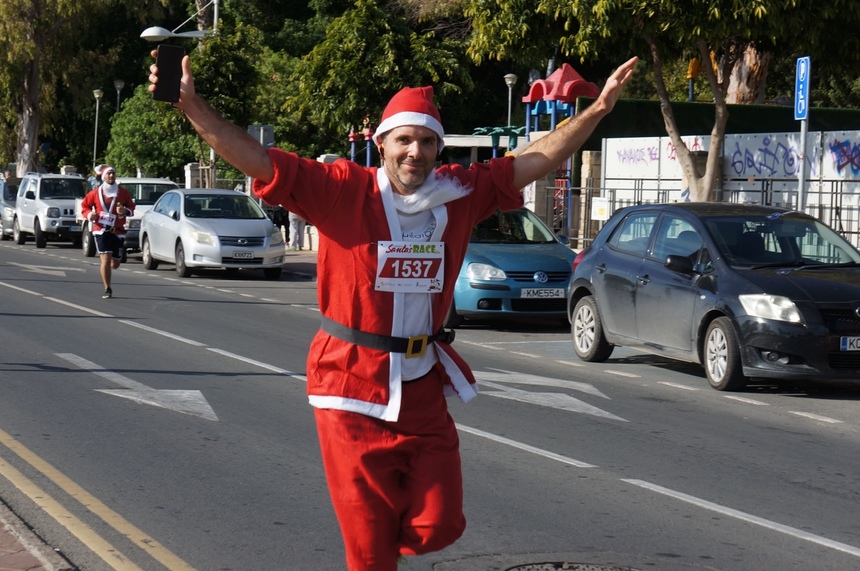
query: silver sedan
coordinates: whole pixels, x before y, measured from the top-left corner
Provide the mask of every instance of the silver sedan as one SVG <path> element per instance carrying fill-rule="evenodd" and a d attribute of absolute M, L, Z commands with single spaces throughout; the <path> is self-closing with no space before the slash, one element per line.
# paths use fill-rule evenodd
<path fill-rule="evenodd" d="M 278 279 L 281 275 L 285 251 L 284 237 L 255 201 L 243 193 L 230 190 L 210 189 L 176 189 L 165 193 L 141 219 L 140 240 L 144 266 L 148 269 L 156 270 L 160 262 L 174 263 L 178 276 L 189 277 L 195 268 L 262 269 L 267 279 Z"/>

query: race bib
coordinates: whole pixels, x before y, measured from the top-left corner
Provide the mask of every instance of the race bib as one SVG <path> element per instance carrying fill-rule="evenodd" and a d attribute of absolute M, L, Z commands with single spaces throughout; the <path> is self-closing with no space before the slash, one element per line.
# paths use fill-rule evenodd
<path fill-rule="evenodd" d="M 100 225 L 107 227 L 111 227 L 115 226 L 116 222 L 116 215 L 112 214 L 102 211 L 99 215 L 98 221 Z"/>
<path fill-rule="evenodd" d="M 444 242 L 391 242 L 378 242 L 378 260 L 375 287 L 377 291 L 412 293 L 441 293 L 443 285 Z"/>

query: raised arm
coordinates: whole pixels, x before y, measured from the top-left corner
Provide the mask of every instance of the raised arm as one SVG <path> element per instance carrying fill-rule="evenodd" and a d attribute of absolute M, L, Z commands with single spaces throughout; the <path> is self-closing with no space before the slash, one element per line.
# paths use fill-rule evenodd
<path fill-rule="evenodd" d="M 611 112 L 621 93 L 624 84 L 632 77 L 634 67 L 639 58 L 633 57 L 619 67 L 607 80 L 601 93 L 595 102 L 582 112 L 576 115 L 568 122 L 528 146 L 526 150 L 514 159 L 514 187 L 522 188 L 531 182 L 541 178 L 552 172 L 582 146 L 594 130 L 602 118 Z"/>
<path fill-rule="evenodd" d="M 266 150 L 244 129 L 226 120 L 195 92 L 189 57 L 185 56 L 182 61 L 182 77 L 180 85 L 180 99 L 173 105 L 184 113 L 200 136 L 226 161 L 248 176 L 259 179 L 264 182 L 270 182 L 274 176 L 274 168 Z M 153 92 L 158 79 L 158 68 L 154 63 L 150 68 L 148 91 Z M 157 52 L 152 51 L 153 58 Z"/>

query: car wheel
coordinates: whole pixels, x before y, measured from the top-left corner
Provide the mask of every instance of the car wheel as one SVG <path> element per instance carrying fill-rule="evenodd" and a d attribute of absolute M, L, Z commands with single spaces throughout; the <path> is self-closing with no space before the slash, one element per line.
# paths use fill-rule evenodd
<path fill-rule="evenodd" d="M 453 300 L 447 313 L 443 326 L 450 329 L 456 329 L 462 325 L 462 319 L 460 315 L 456 312 L 455 304 Z"/>
<path fill-rule="evenodd" d="M 83 253 L 85 257 L 94 257 L 96 253 L 96 249 L 95 244 L 94 237 L 90 230 L 89 226 L 85 226 L 83 231 L 82 238 L 82 247 Z"/>
<path fill-rule="evenodd" d="M 706 333 L 704 350 L 705 354 L 704 365 L 707 378 L 709 383 L 714 389 L 722 391 L 732 391 L 744 388 L 747 381 L 742 372 L 739 354 L 740 348 L 738 344 L 736 335 L 729 319 L 725 317 L 720 317 L 711 322 Z"/>
<path fill-rule="evenodd" d="M 186 278 L 190 277 L 192 273 L 189 267 L 187 266 L 184 252 L 184 248 L 181 242 L 178 242 L 175 250 L 175 270 L 177 275 L 182 278 Z"/>
<path fill-rule="evenodd" d="M 579 300 L 574 309 L 573 318 L 571 322 L 571 330 L 574 350 L 580 359 L 591 362 L 602 362 L 609 358 L 614 348 L 606 339 L 603 333 L 599 310 L 593 296 L 588 295 Z"/>
<path fill-rule="evenodd" d="M 47 238 L 41 227 L 40 223 L 37 218 L 34 223 L 34 230 L 35 244 L 36 248 L 46 248 L 47 242 Z"/>
<path fill-rule="evenodd" d="M 5 241 L 9 239 L 11 239 L 10 238 L 5 231 L 6 230 L 0 230 L 0 240 Z"/>
<path fill-rule="evenodd" d="M 282 267 L 277 267 L 275 268 L 267 268 L 263 270 L 265 278 L 269 280 L 275 280 L 279 279 L 282 273 Z"/>
<path fill-rule="evenodd" d="M 147 237 L 144 237 L 142 245 L 142 259 L 144 267 L 148 270 L 157 270 L 159 263 L 152 255 L 149 240 Z"/>
<path fill-rule="evenodd" d="M 26 240 L 26 235 L 20 229 L 19 222 L 17 218 L 15 218 L 13 224 L 13 239 L 17 245 L 23 245 Z"/>

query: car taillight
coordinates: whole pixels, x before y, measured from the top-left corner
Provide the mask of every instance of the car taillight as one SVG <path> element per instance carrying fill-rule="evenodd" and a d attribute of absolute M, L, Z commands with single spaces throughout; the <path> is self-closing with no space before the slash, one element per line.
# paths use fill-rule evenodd
<path fill-rule="evenodd" d="M 588 248 L 581 250 L 576 256 L 572 264 L 572 271 L 574 271 L 578 265 L 579 265 L 588 249 Z"/>

